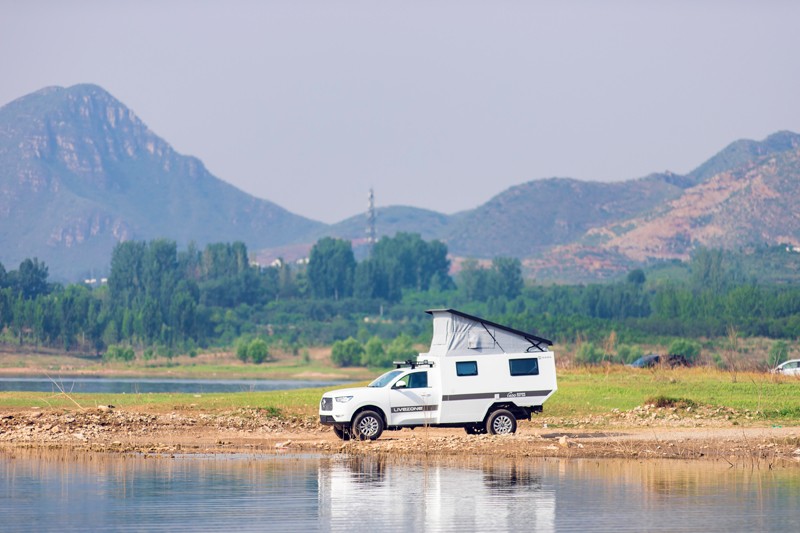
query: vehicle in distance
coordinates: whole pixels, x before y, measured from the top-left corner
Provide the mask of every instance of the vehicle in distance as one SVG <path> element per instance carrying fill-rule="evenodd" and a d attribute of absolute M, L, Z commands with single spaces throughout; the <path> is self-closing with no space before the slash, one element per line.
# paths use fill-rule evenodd
<path fill-rule="evenodd" d="M 691 366 L 691 363 L 682 354 L 670 354 L 664 357 L 658 354 L 650 354 L 640 357 L 628 365 L 628 366 L 636 368 L 647 368 L 662 364 L 672 367 L 681 366 Z"/>
<path fill-rule="evenodd" d="M 782 363 L 772 370 L 772 372 L 787 375 L 791 375 L 800 376 L 800 359 L 792 359 Z"/>

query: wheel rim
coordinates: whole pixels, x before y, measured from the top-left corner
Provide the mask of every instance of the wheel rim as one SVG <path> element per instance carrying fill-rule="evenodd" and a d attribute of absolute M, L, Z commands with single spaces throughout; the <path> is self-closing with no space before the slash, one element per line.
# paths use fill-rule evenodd
<path fill-rule="evenodd" d="M 359 422 L 358 426 L 358 430 L 360 434 L 366 437 L 372 437 L 377 433 L 379 425 L 378 420 L 373 417 L 369 416 L 364 418 Z"/>
<path fill-rule="evenodd" d="M 513 422 L 509 416 L 505 415 L 500 415 L 493 420 L 492 427 L 496 434 L 503 434 L 510 433 L 512 429 Z"/>

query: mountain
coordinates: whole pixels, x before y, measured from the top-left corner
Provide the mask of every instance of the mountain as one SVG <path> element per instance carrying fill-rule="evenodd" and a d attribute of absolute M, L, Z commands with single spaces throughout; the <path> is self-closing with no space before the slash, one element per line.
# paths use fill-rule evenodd
<path fill-rule="evenodd" d="M 0 262 L 12 270 L 27 256 L 46 261 L 54 278 L 68 281 L 107 270 L 113 245 L 122 240 L 167 237 L 181 244 L 243 240 L 262 262 L 281 257 L 287 260 L 306 257 L 315 240 L 328 235 L 352 240 L 360 258 L 366 253 L 366 218 L 362 213 L 331 226 L 298 216 L 268 201 L 254 198 L 211 175 L 198 159 L 178 154 L 120 102 L 96 85 L 79 85 L 67 88 L 49 87 L 0 107 Z M 617 276 L 632 268 L 663 260 L 686 259 L 697 246 L 733 248 L 782 243 L 800 246 L 800 214 L 794 199 L 800 197 L 800 135 L 783 130 L 761 141 L 741 140 L 732 143 L 685 176 L 667 172 L 636 179 L 606 183 L 560 178 L 538 179 L 509 188 L 474 209 L 450 215 L 406 206 L 391 206 L 377 209 L 378 237 L 408 231 L 443 240 L 453 256 L 489 259 L 500 255 L 521 258 L 528 273 L 542 280 L 590 280 Z"/>
<path fill-rule="evenodd" d="M 212 176 L 198 159 L 176 153 L 169 144 L 157 136 L 132 112 L 103 89 L 94 85 L 78 85 L 68 88 L 48 87 L 0 107 L 0 260 L 9 268 L 15 268 L 24 257 L 37 256 L 48 264 L 52 276 L 69 280 L 106 270 L 114 244 L 124 239 L 174 238 L 179 244 L 242 240 L 252 249 L 284 245 L 322 228 L 324 224 L 297 216 L 270 202 L 255 198 Z"/>

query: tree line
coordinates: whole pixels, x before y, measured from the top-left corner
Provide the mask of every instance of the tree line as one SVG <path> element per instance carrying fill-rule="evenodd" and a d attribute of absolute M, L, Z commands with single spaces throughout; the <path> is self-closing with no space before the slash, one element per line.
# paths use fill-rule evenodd
<path fill-rule="evenodd" d="M 416 342 L 429 341 L 430 319 L 422 311 L 429 308 L 452 307 L 565 343 L 579 339 L 598 342 L 612 331 L 626 344 L 667 337 L 723 337 L 731 326 L 741 334 L 786 339 L 800 338 L 800 289 L 790 284 L 762 284 L 746 277 L 726 252 L 699 249 L 688 265 L 689 276 L 682 280 L 649 280 L 645 272 L 637 269 L 615 283 L 578 285 L 525 284 L 520 260 L 500 257 L 488 262 L 464 261 L 453 279 L 446 245 L 439 241 L 424 241 L 419 235 L 400 233 L 376 243 L 368 260 L 356 261 L 349 241 L 325 237 L 313 245 L 306 265 L 280 261 L 266 267 L 253 263 L 243 242 L 219 243 L 179 250 L 174 240 L 124 241 L 113 249 L 108 284 L 101 286 L 49 284 L 47 266 L 36 259 L 25 259 L 16 270 L 7 271 L 0 263 L 0 341 L 100 353 L 108 351 L 121 359 L 129 356 L 128 348 L 169 355 L 214 345 L 236 346 L 241 358 L 254 361 L 267 360 L 268 352 L 256 338 L 297 351 L 298 346 L 341 343 L 352 337 L 343 362 L 383 362 L 402 353 L 407 341 L 390 346 L 401 333 Z"/>

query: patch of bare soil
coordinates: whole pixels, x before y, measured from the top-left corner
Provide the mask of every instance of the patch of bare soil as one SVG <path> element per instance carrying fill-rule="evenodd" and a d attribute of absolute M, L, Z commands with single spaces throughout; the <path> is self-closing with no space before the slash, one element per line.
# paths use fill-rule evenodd
<path fill-rule="evenodd" d="M 0 412 L 0 448 L 65 448 L 78 451 L 158 453 L 305 452 L 384 456 L 469 457 L 500 457 L 504 458 L 545 457 L 648 459 L 653 458 L 700 459 L 736 464 L 758 464 L 766 467 L 800 465 L 800 427 L 739 427 L 726 420 L 726 416 L 696 418 L 651 406 L 589 419 L 536 418 L 530 422 L 522 422 L 514 435 L 468 435 L 461 429 L 423 428 L 387 431 L 376 441 L 340 441 L 328 427 L 320 425 L 314 417 L 275 417 L 260 409 L 244 409 L 228 412 L 185 411 L 165 413 L 134 412 L 102 405 L 95 409 L 76 410 L 6 409 Z"/>

